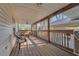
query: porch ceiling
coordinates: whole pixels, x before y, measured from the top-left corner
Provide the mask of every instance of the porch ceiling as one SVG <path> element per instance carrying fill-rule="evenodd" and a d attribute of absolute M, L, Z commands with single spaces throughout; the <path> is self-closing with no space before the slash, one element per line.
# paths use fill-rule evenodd
<path fill-rule="evenodd" d="M 69 4 L 65 3 L 42 3 L 41 5 L 37 5 L 37 3 L 16 3 L 14 4 L 9 4 L 11 5 L 14 18 L 18 21 L 16 22 L 22 23 L 26 23 L 26 22 L 30 24 L 31 24 L 39 20 L 52 13 L 62 8 L 63 7 L 64 7 Z"/>

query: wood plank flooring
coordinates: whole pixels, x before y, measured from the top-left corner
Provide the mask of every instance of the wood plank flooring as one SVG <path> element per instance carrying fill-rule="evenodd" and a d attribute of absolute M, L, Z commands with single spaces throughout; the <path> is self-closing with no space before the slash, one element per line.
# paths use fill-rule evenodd
<path fill-rule="evenodd" d="M 19 52 L 18 47 L 15 46 L 12 51 L 10 55 L 11 56 L 73 56 L 73 54 L 71 54 L 58 48 L 51 44 L 46 42 L 47 41 L 42 40 L 32 36 L 29 37 L 31 38 L 26 38 L 27 40 L 28 41 L 22 44 L 21 43 L 21 48 Z"/>

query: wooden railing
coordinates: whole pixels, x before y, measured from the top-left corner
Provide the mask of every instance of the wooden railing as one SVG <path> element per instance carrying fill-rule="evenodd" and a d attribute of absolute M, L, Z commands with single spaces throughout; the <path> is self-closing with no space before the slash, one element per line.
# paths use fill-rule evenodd
<path fill-rule="evenodd" d="M 46 30 L 39 30 L 41 31 L 37 31 L 37 36 L 40 37 L 40 38 L 45 40 L 48 41 L 48 31 Z"/>
<path fill-rule="evenodd" d="M 60 45 L 64 47 L 73 49 L 73 45 L 71 47 L 71 44 L 73 44 L 73 34 L 73 30 L 51 30 L 50 33 L 50 41 L 53 43 Z M 72 43 L 71 43 L 71 42 L 72 42 Z"/>
<path fill-rule="evenodd" d="M 69 51 L 73 52 L 74 46 L 74 39 L 73 30 L 51 30 L 49 31 L 50 35 L 50 39 L 48 39 L 48 30 L 40 30 L 42 31 L 37 31 L 37 37 L 41 37 L 40 38 L 45 40 L 48 41 L 50 40 L 50 42 L 60 46 L 62 46 L 60 47 L 65 49 L 66 47 L 66 50 L 71 50 Z"/>

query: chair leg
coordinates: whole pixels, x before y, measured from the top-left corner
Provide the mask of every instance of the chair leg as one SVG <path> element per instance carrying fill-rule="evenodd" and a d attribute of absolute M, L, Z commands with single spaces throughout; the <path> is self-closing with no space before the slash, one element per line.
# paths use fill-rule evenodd
<path fill-rule="evenodd" d="M 19 51 L 20 49 L 20 42 L 19 44 Z"/>

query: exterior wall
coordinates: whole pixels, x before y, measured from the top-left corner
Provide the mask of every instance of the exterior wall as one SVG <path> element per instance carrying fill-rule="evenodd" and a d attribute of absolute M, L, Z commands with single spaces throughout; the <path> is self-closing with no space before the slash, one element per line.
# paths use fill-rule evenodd
<path fill-rule="evenodd" d="M 10 54 L 13 47 L 15 43 L 15 39 L 13 35 L 13 30 L 12 25 L 13 27 L 12 22 L 12 16 L 10 8 L 11 7 L 7 4 L 8 5 L 4 4 L 0 4 L 0 55 L 4 56 L 8 56 Z"/>

